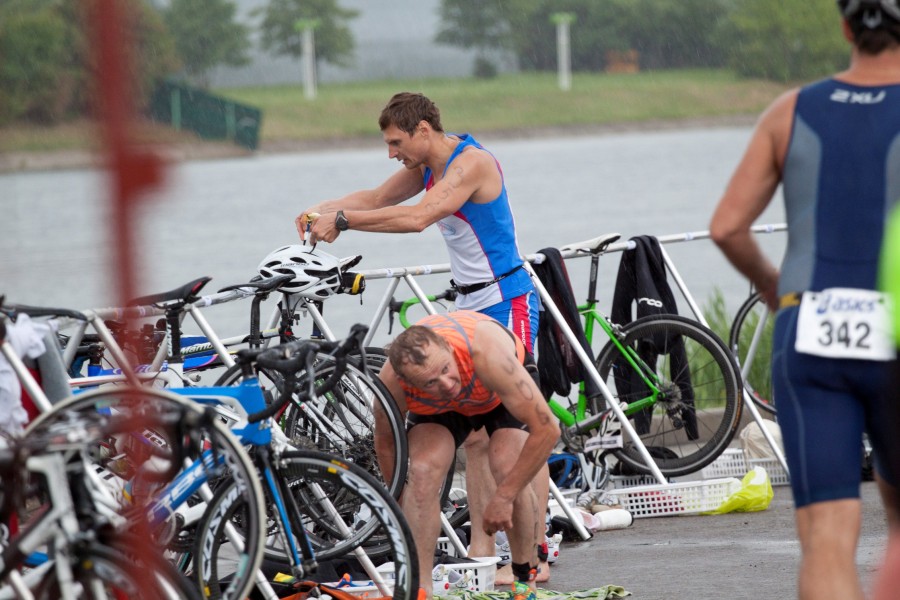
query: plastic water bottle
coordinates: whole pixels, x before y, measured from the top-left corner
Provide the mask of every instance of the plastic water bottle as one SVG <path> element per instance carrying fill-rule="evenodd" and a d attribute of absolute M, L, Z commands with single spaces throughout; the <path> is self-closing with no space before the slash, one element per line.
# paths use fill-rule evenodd
<path fill-rule="evenodd" d="M 594 514 L 593 517 L 599 525 L 596 529 L 601 530 L 619 529 L 629 527 L 633 522 L 633 516 L 627 509 L 611 509 L 602 511 Z"/>

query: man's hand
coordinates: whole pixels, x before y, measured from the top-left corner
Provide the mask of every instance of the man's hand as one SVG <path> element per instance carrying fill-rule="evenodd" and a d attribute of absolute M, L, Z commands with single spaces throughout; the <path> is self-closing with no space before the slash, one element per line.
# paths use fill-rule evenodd
<path fill-rule="evenodd" d="M 503 498 L 499 495 L 494 495 L 486 507 L 483 514 L 482 523 L 484 531 L 487 535 L 492 535 L 499 531 L 509 529 L 513 527 L 512 517 L 513 507 L 513 500 Z"/>
<path fill-rule="evenodd" d="M 295 224 L 302 241 L 307 242 L 314 245 L 320 241 L 330 243 L 336 240 L 340 232 L 336 227 L 334 220 L 331 216 L 335 212 L 330 212 L 325 215 L 315 212 L 304 212 L 295 219 Z"/>
<path fill-rule="evenodd" d="M 305 242 L 308 234 L 314 221 L 321 215 L 316 212 L 309 212 L 305 211 L 295 218 L 295 225 L 299 234 L 301 241 Z"/>

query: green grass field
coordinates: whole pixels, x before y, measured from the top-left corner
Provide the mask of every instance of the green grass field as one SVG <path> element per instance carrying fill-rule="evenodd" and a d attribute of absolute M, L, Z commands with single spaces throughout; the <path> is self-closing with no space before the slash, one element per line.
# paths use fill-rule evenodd
<path fill-rule="evenodd" d="M 379 136 L 377 117 L 389 97 L 399 91 L 419 91 L 431 97 L 441 109 L 443 123 L 448 130 L 511 131 L 542 127 L 568 127 L 756 114 L 788 86 L 768 81 L 739 79 L 726 70 L 649 71 L 635 74 L 574 74 L 570 92 L 559 91 L 555 73 L 510 74 L 487 80 L 465 79 L 436 79 L 366 82 L 320 85 L 316 100 L 306 100 L 301 86 L 217 89 L 213 92 L 262 109 L 261 148 L 268 142 L 333 140 Z M 53 127 L 22 125 L 0 128 L 0 152 L 91 148 L 97 142 L 96 128 L 88 121 L 81 121 Z M 193 137 L 161 127 L 142 127 L 138 134 L 143 141 L 156 142 L 190 141 Z"/>

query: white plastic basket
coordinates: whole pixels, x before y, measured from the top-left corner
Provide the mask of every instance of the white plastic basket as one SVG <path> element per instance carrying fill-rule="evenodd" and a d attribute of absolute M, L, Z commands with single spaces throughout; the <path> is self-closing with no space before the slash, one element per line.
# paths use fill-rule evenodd
<path fill-rule="evenodd" d="M 471 570 L 474 575 L 465 590 L 479 592 L 494 591 L 495 585 L 498 557 L 470 557 L 473 562 L 454 564 L 443 564 L 447 569 L 456 571 L 462 575 Z M 386 581 L 391 581 L 394 577 L 394 568 L 393 563 L 385 563 L 377 568 Z M 341 588 L 361 596 L 366 591 L 372 591 L 376 586 L 366 586 L 355 588 Z"/>
<path fill-rule="evenodd" d="M 466 571 L 472 571 L 473 575 L 467 588 L 469 591 L 480 592 L 493 591 L 495 588 L 495 583 L 497 568 L 497 563 L 500 559 L 496 556 L 492 557 L 471 557 L 472 563 L 448 564 L 444 565 L 449 569 L 454 570 L 464 575 Z"/>
<path fill-rule="evenodd" d="M 659 485 L 640 486 L 608 491 L 608 495 L 618 500 L 622 507 L 631 512 L 634 518 L 696 514 L 713 510 L 719 506 L 733 493 L 741 488 L 741 480 L 734 478 L 716 479 Z"/>
<path fill-rule="evenodd" d="M 767 471 L 771 485 L 775 486 L 782 485 L 789 485 L 790 481 L 788 475 L 777 458 L 768 458 L 766 459 L 749 459 L 749 470 L 757 466 L 762 466 Z"/>
<path fill-rule="evenodd" d="M 712 463 L 700 471 L 702 478 L 707 479 L 727 477 L 736 477 L 741 478 L 755 466 L 761 466 L 765 468 L 773 486 L 789 484 L 789 477 L 777 458 L 753 459 L 746 461 L 742 450 L 738 448 L 728 448 Z"/>
<path fill-rule="evenodd" d="M 451 543 L 448 537 L 439 537 L 437 543 L 437 550 L 446 552 L 447 555 L 454 557 L 458 556 L 455 546 Z"/>
<path fill-rule="evenodd" d="M 651 485 L 658 484 L 656 478 L 648 474 L 642 474 L 638 475 L 610 475 L 608 481 L 607 488 L 619 489 L 637 486 Z"/>
<path fill-rule="evenodd" d="M 701 471 L 701 475 L 703 479 L 710 479 L 728 477 L 733 477 L 742 478 L 748 471 L 743 452 L 740 448 L 727 448 L 715 461 L 705 467 Z"/>

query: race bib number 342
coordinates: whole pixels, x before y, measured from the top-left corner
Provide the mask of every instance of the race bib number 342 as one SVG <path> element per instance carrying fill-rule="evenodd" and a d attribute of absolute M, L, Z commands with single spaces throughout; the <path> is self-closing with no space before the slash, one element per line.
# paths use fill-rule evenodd
<path fill-rule="evenodd" d="M 845 288 L 832 288 L 817 292 L 805 292 L 801 300 L 795 345 L 796 352 L 832 358 L 848 358 L 870 360 L 891 360 L 894 356 L 894 347 L 891 340 L 888 299 L 884 294 L 875 291 Z"/>

